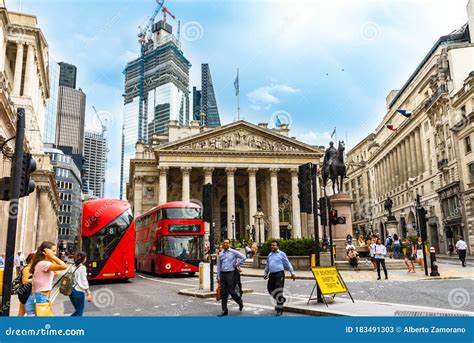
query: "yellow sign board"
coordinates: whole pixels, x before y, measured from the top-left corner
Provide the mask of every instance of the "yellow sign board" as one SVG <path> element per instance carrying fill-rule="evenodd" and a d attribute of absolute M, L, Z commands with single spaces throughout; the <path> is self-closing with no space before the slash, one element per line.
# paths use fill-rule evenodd
<path fill-rule="evenodd" d="M 323 295 L 341 293 L 349 292 L 343 280 L 336 267 L 313 267 L 312 270 L 317 283 Z"/>

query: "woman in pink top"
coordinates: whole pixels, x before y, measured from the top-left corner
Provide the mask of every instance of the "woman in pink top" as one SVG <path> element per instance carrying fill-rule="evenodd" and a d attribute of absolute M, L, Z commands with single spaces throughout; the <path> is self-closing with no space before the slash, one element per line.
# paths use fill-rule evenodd
<path fill-rule="evenodd" d="M 30 272 L 33 276 L 32 287 L 32 294 L 29 298 L 26 305 L 27 315 L 34 315 L 35 309 L 35 303 L 45 303 L 50 301 L 50 294 L 53 284 L 53 280 L 55 272 L 67 269 L 67 265 L 56 256 L 57 250 L 57 246 L 51 242 L 45 241 L 39 247 L 36 252 L 30 267 Z"/>

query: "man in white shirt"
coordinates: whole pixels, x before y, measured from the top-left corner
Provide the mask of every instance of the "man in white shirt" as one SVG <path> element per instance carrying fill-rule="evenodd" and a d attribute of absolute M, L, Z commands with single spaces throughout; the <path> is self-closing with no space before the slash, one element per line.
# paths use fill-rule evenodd
<path fill-rule="evenodd" d="M 467 248 L 467 244 L 463 239 L 463 237 L 459 237 L 459 240 L 457 241 L 455 246 L 458 253 L 459 259 L 460 259 L 462 263 L 462 267 L 466 267 L 466 261 L 465 263 Z"/>
<path fill-rule="evenodd" d="M 26 260 L 24 256 L 21 251 L 18 251 L 17 254 L 14 259 L 14 263 L 16 270 L 17 274 L 15 275 L 19 275 L 20 271 L 21 271 L 22 267 L 26 265 Z"/>

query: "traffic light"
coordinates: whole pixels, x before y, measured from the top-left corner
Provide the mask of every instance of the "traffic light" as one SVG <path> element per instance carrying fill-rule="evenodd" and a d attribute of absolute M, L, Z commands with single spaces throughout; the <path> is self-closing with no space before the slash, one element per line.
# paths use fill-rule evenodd
<path fill-rule="evenodd" d="M 419 233 L 421 236 L 423 241 L 426 241 L 427 239 L 427 212 L 424 207 L 418 207 L 417 210 L 418 217 L 419 223 Z"/>
<path fill-rule="evenodd" d="M 319 211 L 321 223 L 322 226 L 326 226 L 327 224 L 327 198 L 325 197 L 321 197 L 319 200 Z"/>
<path fill-rule="evenodd" d="M 299 166 L 298 175 L 299 201 L 300 199 L 300 211 L 304 213 L 308 213 L 308 214 L 312 213 L 312 206 L 311 177 L 312 174 L 311 169 L 311 163 L 307 163 Z"/>
<path fill-rule="evenodd" d="M 338 213 L 337 210 L 333 209 L 331 210 L 330 210 L 329 214 L 329 218 L 331 222 L 331 224 L 335 225 L 336 224 L 337 224 Z"/>
<path fill-rule="evenodd" d="M 35 190 L 35 185 L 34 181 L 30 179 L 32 173 L 37 169 L 36 165 L 36 161 L 32 157 L 32 155 L 28 153 L 24 153 L 22 160 L 22 170 L 20 184 L 20 198 L 26 196 L 27 196 Z"/>
<path fill-rule="evenodd" d="M 11 178 L 9 177 L 5 177 L 0 179 L 0 200 L 2 200 L 6 201 L 10 200 L 10 190 L 11 184 L 10 186 L 11 180 Z"/>
<path fill-rule="evenodd" d="M 203 219 L 205 222 L 212 223 L 212 216 L 213 194 L 213 185 L 210 183 L 203 185 Z"/>

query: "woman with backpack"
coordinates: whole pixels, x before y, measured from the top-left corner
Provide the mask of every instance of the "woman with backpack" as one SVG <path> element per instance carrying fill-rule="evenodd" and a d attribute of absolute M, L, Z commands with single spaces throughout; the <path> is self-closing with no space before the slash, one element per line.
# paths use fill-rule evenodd
<path fill-rule="evenodd" d="M 32 289 L 32 275 L 30 272 L 31 263 L 35 253 L 30 253 L 26 259 L 26 266 L 20 271 L 19 278 L 18 287 L 16 290 L 17 295 L 20 302 L 18 316 L 25 316 L 26 312 L 25 305 L 31 293 Z"/>
<path fill-rule="evenodd" d="M 85 265 L 84 265 L 87 259 L 87 256 L 85 252 L 78 252 L 75 257 L 74 261 L 75 269 L 73 273 L 73 285 L 71 294 L 69 296 L 70 300 L 74 307 L 75 311 L 71 316 L 83 316 L 85 305 L 85 301 L 91 302 L 92 298 L 87 278 L 87 271 Z"/>
<path fill-rule="evenodd" d="M 395 259 L 398 259 L 401 253 L 401 241 L 397 234 L 394 234 L 393 239 L 393 255 Z"/>
<path fill-rule="evenodd" d="M 46 316 L 52 316 L 52 309 L 50 301 L 51 292 L 53 285 L 53 279 L 56 272 L 67 269 L 67 265 L 56 256 L 57 252 L 57 246 L 53 243 L 48 241 L 44 241 L 37 250 L 32 260 L 31 266 L 29 270 L 32 275 L 32 293 L 25 304 L 27 315 Z"/>

